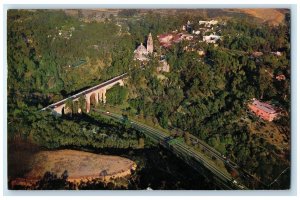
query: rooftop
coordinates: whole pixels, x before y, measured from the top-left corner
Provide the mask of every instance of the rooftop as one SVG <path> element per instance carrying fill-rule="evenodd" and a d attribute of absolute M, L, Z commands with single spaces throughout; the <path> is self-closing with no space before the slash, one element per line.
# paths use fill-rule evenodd
<path fill-rule="evenodd" d="M 271 105 L 267 103 L 265 103 L 255 99 L 254 101 L 253 99 L 252 105 L 253 105 L 262 110 L 268 113 L 275 113 L 277 112 L 275 108 Z"/>
<path fill-rule="evenodd" d="M 157 36 L 161 46 L 168 47 L 170 47 L 173 43 L 177 43 L 181 41 L 183 39 L 181 38 L 182 34 L 180 32 L 179 34 L 173 33 L 165 33 L 167 34 L 162 34 Z"/>

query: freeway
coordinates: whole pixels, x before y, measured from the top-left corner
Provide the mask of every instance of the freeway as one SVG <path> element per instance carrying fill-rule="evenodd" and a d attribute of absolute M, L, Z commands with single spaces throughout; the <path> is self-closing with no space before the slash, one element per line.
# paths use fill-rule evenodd
<path fill-rule="evenodd" d="M 226 161 L 225 164 L 231 168 L 233 169 L 238 168 L 238 165 L 232 161 L 228 159 L 223 155 L 215 149 L 211 147 L 202 141 L 200 140 L 196 137 L 192 135 L 190 135 L 191 141 L 192 142 L 196 142 L 196 143 L 201 145 L 202 149 L 203 149 L 211 153 L 211 154 L 224 161 Z"/>
<path fill-rule="evenodd" d="M 145 135 L 158 142 L 164 147 L 170 150 L 175 153 L 188 164 L 195 169 L 198 170 L 200 169 L 199 166 L 203 166 L 213 173 L 221 182 L 223 187 L 227 189 L 248 189 L 244 184 L 238 183 L 236 179 L 234 179 L 223 167 L 223 170 L 218 166 L 210 159 L 205 155 L 182 142 L 174 142 L 175 139 L 170 138 L 170 136 L 162 131 L 146 125 L 131 119 L 127 121 L 130 122 L 131 126 L 143 132 Z M 235 163 L 231 163 L 226 159 L 218 152 L 212 148 L 202 142 L 201 141 L 201 146 L 212 154 L 216 158 L 217 158 L 227 165 L 227 166 L 235 168 L 236 167 Z M 124 116 L 98 109 L 93 109 L 94 111 L 118 121 L 124 122 Z"/>

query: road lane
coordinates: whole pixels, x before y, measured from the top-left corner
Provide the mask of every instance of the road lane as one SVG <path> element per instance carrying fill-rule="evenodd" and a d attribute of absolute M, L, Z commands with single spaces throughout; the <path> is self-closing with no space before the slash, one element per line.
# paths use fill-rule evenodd
<path fill-rule="evenodd" d="M 161 144 L 166 148 L 172 150 L 173 152 L 176 151 L 179 156 L 187 162 L 189 158 L 194 159 L 208 169 L 220 179 L 227 183 L 227 187 L 234 189 L 247 189 L 245 185 L 239 184 L 234 184 L 233 179 L 229 173 L 225 173 L 213 164 L 209 162 L 206 156 L 190 147 L 185 144 L 178 142 L 174 144 L 165 143 L 165 140 L 170 136 L 163 132 L 138 122 L 134 120 L 128 120 L 132 126 L 143 132 Z M 119 121 L 124 122 L 123 116 L 113 113 L 108 113 L 102 110 L 96 109 L 92 109 L 95 111 L 110 117 Z M 216 155 L 215 156 L 219 158 L 226 163 L 226 160 L 219 154 L 215 153 L 215 151 L 212 151 L 204 145 L 202 146 Z M 194 166 L 191 166 L 197 170 L 198 169 L 197 165 L 196 167 L 191 163 L 187 163 Z"/>

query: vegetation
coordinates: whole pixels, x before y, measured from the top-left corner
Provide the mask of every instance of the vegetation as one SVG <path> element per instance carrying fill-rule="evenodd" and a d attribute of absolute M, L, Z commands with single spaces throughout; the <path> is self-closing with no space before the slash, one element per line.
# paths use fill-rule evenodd
<path fill-rule="evenodd" d="M 246 117 L 246 102 L 252 98 L 261 98 L 265 101 L 271 101 L 290 113 L 290 24 L 288 15 L 285 24 L 274 27 L 237 19 L 228 20 L 220 25 L 217 30 L 222 30 L 222 38 L 216 47 L 210 44 L 200 43 L 193 44 L 195 48 L 204 50 L 205 56 L 201 57 L 194 51 L 185 51 L 186 42 L 181 42 L 168 49 L 160 48 L 156 39 L 154 40 L 155 52 L 165 55 L 171 67 L 171 73 L 156 73 L 157 62 L 154 57 L 140 69 L 140 63 L 133 61 L 133 50 L 151 32 L 154 38 L 159 34 L 179 29 L 189 18 L 185 16 L 164 16 L 150 12 L 137 18 L 137 10 L 124 10 L 120 15 L 120 19 L 112 18 L 103 22 L 93 22 L 87 23 L 67 15 L 62 11 L 40 11 L 9 10 L 8 15 L 8 48 L 8 132 L 9 138 L 21 137 L 28 138 L 47 148 L 58 148 L 67 146 L 101 148 L 142 148 L 149 143 L 140 132 L 128 126 L 92 115 L 77 114 L 78 108 L 85 111 L 85 99 L 81 96 L 77 104 L 68 100 L 66 107 L 71 110 L 72 116 L 61 118 L 39 112 L 42 107 L 56 101 L 69 94 L 125 72 L 130 73 L 127 87 L 115 86 L 106 92 L 108 104 L 128 106 L 131 113 L 148 118 L 167 129 L 179 129 L 185 132 L 184 137 L 188 144 L 191 134 L 203 140 L 262 180 L 268 182 L 272 179 L 272 175 L 278 175 L 289 163 L 289 152 L 281 159 L 278 155 L 278 149 L 261 138 L 259 128 L 255 131 L 251 130 L 248 123 L 242 119 Z M 290 121 L 285 119 L 274 123 L 289 133 Z M 78 67 L 70 67 L 79 60 L 87 61 Z M 279 81 L 274 77 L 281 74 L 287 78 L 283 81 Z M 257 51 L 262 52 L 263 56 L 253 56 L 252 53 Z M 283 52 L 280 57 L 271 53 L 278 51 Z M 122 22 L 121 31 L 116 22 Z M 194 16 L 192 20 L 201 20 Z M 129 16 L 129 20 L 121 20 Z M 248 120 L 259 121 L 254 118 Z"/>
<path fill-rule="evenodd" d="M 21 93 L 37 92 L 44 93 L 51 93 L 64 95 L 63 91 L 70 93 L 74 91 L 94 84 L 98 82 L 120 74 L 128 70 L 132 63 L 132 50 L 134 46 L 130 36 L 126 35 L 122 36 L 118 36 L 118 26 L 112 22 L 94 23 L 84 23 L 79 21 L 75 18 L 68 16 L 62 11 L 47 11 L 43 10 L 35 11 L 28 11 L 10 10 L 8 13 L 8 53 L 9 76 L 8 77 L 9 93 L 17 91 Z M 86 60 L 87 63 L 76 68 L 68 67 L 82 59 Z M 81 79 L 79 75 L 84 74 L 85 78 Z"/>
<path fill-rule="evenodd" d="M 108 103 L 113 105 L 117 105 L 122 104 L 127 97 L 128 93 L 127 89 L 125 87 L 118 85 L 116 85 L 111 88 L 112 89 L 107 90 L 106 95 L 107 104 Z"/>
<path fill-rule="evenodd" d="M 272 180 L 272 174 L 279 174 L 290 164 L 288 155 L 282 162 L 280 157 L 275 154 L 277 147 L 267 144 L 263 138 L 259 137 L 260 133 L 259 129 L 255 132 L 251 131 L 247 122 L 241 120 L 249 115 L 246 113 L 248 100 L 255 98 L 274 102 L 289 112 L 290 106 L 290 55 L 289 21 L 277 27 L 263 26 L 243 21 L 233 20 L 221 27 L 224 37 L 220 42 L 218 48 L 204 43 L 195 45 L 207 52 L 204 58 L 199 57 L 196 52 L 188 52 L 184 50 L 185 43 L 176 44 L 172 49 L 163 49 L 171 68 L 171 72 L 163 75 L 167 78 L 159 81 L 157 74 L 153 72 L 151 62 L 147 65 L 145 70 L 131 74 L 130 86 L 136 92 L 135 96 L 129 97 L 130 110 L 136 110 L 136 114 L 141 114 L 145 117 L 150 116 L 156 119 L 162 127 L 171 129 L 176 128 L 187 131 L 205 141 L 212 146 L 267 183 Z M 278 74 L 283 74 L 288 78 L 284 81 L 279 81 L 274 78 Z M 255 51 L 263 51 L 263 56 L 257 58 L 250 55 Z M 282 56 L 276 56 L 270 52 L 282 51 Z M 277 125 L 283 127 L 289 127 L 289 121 L 284 125 Z"/>

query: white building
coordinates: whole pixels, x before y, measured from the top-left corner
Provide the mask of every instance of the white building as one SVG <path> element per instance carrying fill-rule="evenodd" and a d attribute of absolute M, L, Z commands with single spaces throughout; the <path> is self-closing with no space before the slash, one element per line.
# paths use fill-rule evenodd
<path fill-rule="evenodd" d="M 159 67 L 157 67 L 157 72 L 162 72 L 160 71 L 165 72 L 170 72 L 170 67 L 166 60 L 165 59 L 160 61 L 159 62 Z"/>
<path fill-rule="evenodd" d="M 200 20 L 199 23 L 199 25 L 205 25 L 206 27 L 210 27 L 210 26 L 218 24 L 218 21 L 217 20 L 203 21 Z"/>
<path fill-rule="evenodd" d="M 272 52 L 270 53 L 279 57 L 282 56 L 282 53 L 278 51 L 274 52 Z"/>
<path fill-rule="evenodd" d="M 191 40 L 193 39 L 193 36 L 189 34 L 182 34 L 181 37 L 181 39 L 190 41 Z"/>
<path fill-rule="evenodd" d="M 151 33 L 150 33 L 148 37 L 147 43 L 147 47 L 146 47 L 141 43 L 134 52 L 134 60 L 146 61 L 149 60 L 147 56 L 149 54 L 153 53 L 153 41 Z"/>
<path fill-rule="evenodd" d="M 205 41 L 207 43 L 213 43 L 213 44 L 217 42 L 221 37 L 222 36 L 214 35 L 210 34 L 212 35 L 207 36 L 203 36 L 203 41 Z"/>
<path fill-rule="evenodd" d="M 134 60 L 137 60 L 144 61 L 149 59 L 147 58 L 148 52 L 145 46 L 141 43 L 134 52 Z"/>

